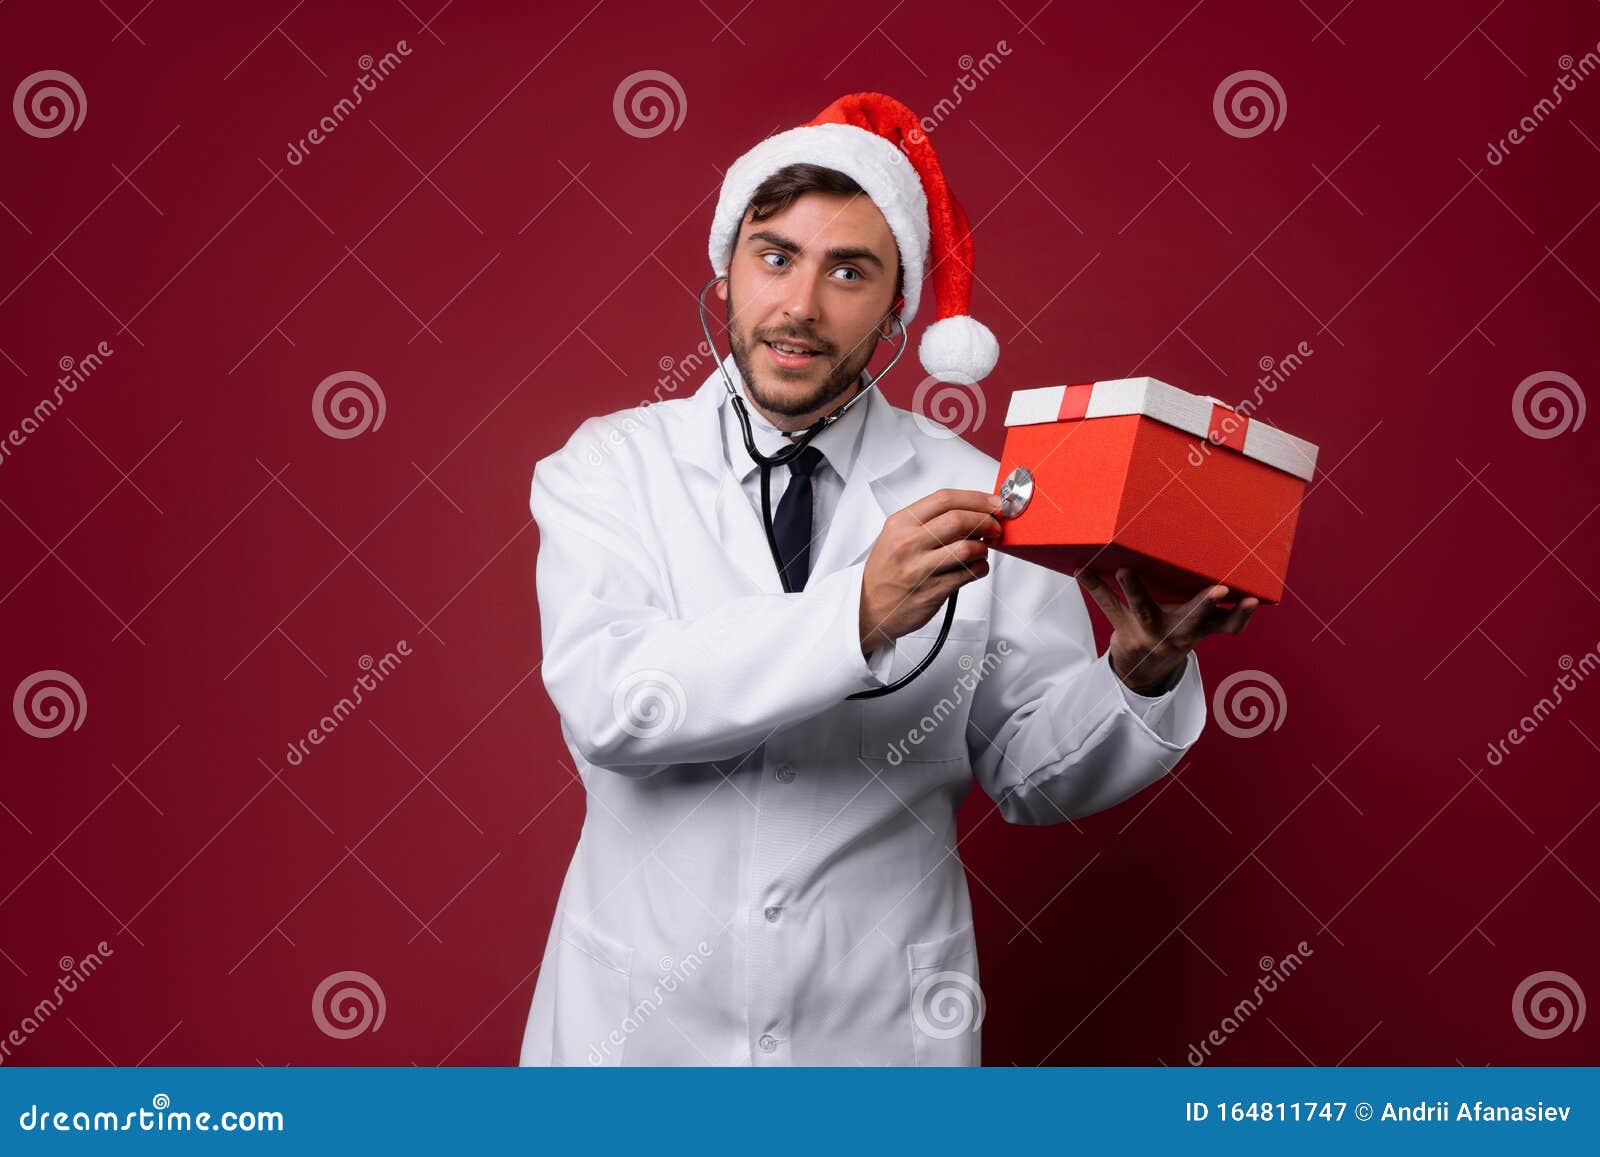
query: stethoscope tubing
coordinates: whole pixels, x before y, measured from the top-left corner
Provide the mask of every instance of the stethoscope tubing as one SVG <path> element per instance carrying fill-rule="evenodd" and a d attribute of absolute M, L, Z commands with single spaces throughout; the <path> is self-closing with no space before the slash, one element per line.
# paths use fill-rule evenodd
<path fill-rule="evenodd" d="M 866 385 L 834 411 L 811 424 L 797 441 L 773 455 L 764 455 L 756 448 L 747 409 L 726 368 L 725 362 L 718 357 L 718 367 L 735 410 L 747 452 L 760 468 L 763 524 L 768 544 L 785 593 L 792 593 L 775 535 L 770 494 L 771 469 L 788 464 L 824 429 L 836 422 L 891 370 L 905 351 L 909 336 L 897 315 L 891 317 L 900 330 L 900 338 L 891 361 L 876 378 L 868 376 Z M 948 598 L 940 630 L 934 645 L 912 670 L 893 683 L 848 695 L 846 699 L 859 700 L 880 697 L 905 687 L 931 664 L 947 638 L 957 605 L 958 587 Z M 716 358 L 716 346 L 710 330 L 704 299 L 707 291 L 726 274 L 717 274 L 704 285 L 698 297 L 699 318 L 709 351 Z"/>

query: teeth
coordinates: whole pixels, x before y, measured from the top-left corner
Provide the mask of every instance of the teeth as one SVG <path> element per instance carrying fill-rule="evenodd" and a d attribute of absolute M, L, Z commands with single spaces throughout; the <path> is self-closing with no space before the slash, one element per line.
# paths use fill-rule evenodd
<path fill-rule="evenodd" d="M 781 352 L 792 354 L 807 354 L 813 352 L 806 347 L 801 347 L 777 343 L 768 343 Z"/>

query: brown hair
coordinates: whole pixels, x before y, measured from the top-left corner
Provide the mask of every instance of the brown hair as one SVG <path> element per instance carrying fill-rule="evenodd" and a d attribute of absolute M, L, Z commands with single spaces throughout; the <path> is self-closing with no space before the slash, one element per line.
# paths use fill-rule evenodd
<path fill-rule="evenodd" d="M 813 191 L 850 196 L 865 192 L 853 178 L 838 170 L 810 163 L 794 163 L 780 168 L 760 183 L 751 196 L 745 211 L 753 222 L 760 222 L 788 209 L 800 195 Z M 904 298 L 904 266 L 896 249 L 897 267 L 894 298 Z"/>

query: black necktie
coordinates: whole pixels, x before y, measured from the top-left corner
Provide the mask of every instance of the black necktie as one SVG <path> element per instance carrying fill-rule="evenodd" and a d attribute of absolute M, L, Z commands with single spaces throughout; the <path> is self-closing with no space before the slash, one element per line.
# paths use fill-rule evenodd
<path fill-rule="evenodd" d="M 811 475 L 823 456 L 819 449 L 808 445 L 788 464 L 791 478 L 779 502 L 774 522 L 774 533 L 790 591 L 803 591 L 808 577 L 813 518 L 813 496 Z"/>

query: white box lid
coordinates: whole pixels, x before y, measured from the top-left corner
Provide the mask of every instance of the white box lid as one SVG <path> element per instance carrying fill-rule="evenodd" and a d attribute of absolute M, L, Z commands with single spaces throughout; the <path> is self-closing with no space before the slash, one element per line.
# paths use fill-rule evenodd
<path fill-rule="evenodd" d="M 1009 426 L 1043 424 L 1069 419 L 1132 415 L 1145 415 L 1224 448 L 1231 449 L 1309 482 L 1312 477 L 1319 447 L 1246 415 L 1208 395 L 1195 395 L 1151 377 L 1134 378 L 1016 390 L 1012 393 L 1004 425 Z M 1222 424 L 1230 418 L 1228 430 Z"/>

